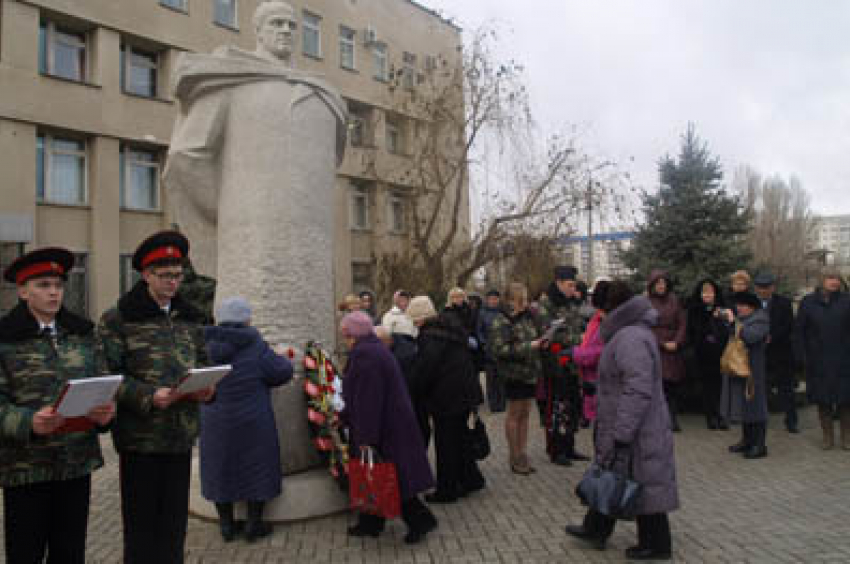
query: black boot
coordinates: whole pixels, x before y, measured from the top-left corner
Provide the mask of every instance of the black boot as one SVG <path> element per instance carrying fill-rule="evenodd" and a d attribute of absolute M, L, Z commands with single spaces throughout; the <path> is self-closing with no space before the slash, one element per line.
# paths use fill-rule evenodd
<path fill-rule="evenodd" d="M 718 427 L 718 423 L 717 418 L 713 415 L 707 415 L 706 418 L 706 423 L 707 429 L 712 430 L 716 430 Z"/>
<path fill-rule="evenodd" d="M 749 449 L 745 452 L 744 457 L 748 459 L 755 459 L 767 457 L 766 440 L 766 422 L 761 422 L 759 423 L 752 424 L 753 440 Z"/>
<path fill-rule="evenodd" d="M 272 527 L 267 523 L 262 520 L 264 506 L 264 502 L 260 501 L 249 501 L 246 505 L 247 521 L 245 531 L 245 540 L 249 543 L 269 535 L 272 531 Z"/>
<path fill-rule="evenodd" d="M 748 451 L 752 443 L 752 437 L 751 424 L 747 423 L 742 423 L 742 436 L 739 442 L 729 447 L 729 451 L 733 453 L 743 453 Z"/>
<path fill-rule="evenodd" d="M 235 539 L 237 532 L 236 525 L 234 519 L 234 507 L 233 503 L 216 503 L 215 505 L 219 518 L 221 535 L 224 542 L 230 542 Z"/>

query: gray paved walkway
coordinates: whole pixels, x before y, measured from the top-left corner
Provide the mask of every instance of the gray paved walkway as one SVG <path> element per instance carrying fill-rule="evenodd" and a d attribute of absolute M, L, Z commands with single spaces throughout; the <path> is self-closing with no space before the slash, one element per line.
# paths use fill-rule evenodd
<path fill-rule="evenodd" d="M 778 419 L 774 419 L 768 441 L 771 456 L 761 461 L 747 461 L 727 453 L 725 448 L 737 439 L 737 432 L 707 431 L 697 416 L 683 418 L 684 432 L 677 436 L 677 462 L 683 508 L 672 515 L 675 561 L 693 563 L 850 563 L 850 451 L 821 451 L 815 411 L 809 407 L 803 413 L 803 434 L 791 436 L 784 432 Z M 387 562 L 412 563 L 557 562 L 624 562 L 623 549 L 635 543 L 634 524 L 621 524 L 604 553 L 587 549 L 564 535 L 563 525 L 579 521 L 584 512 L 571 492 L 585 465 L 565 469 L 545 463 L 539 430 L 534 426 L 530 451 L 539 472 L 530 478 L 510 474 L 502 432 L 503 416 L 486 417 L 494 444 L 494 453 L 482 466 L 490 484 L 487 490 L 460 503 L 435 509 L 441 527 L 421 545 L 412 548 L 402 544 L 403 525 L 396 521 L 379 540 L 350 539 L 344 534 L 350 518 L 344 515 L 276 528 L 274 535 L 256 544 L 222 543 L 215 524 L 190 519 L 187 547 L 189 563 L 358 563 Z M 116 459 L 109 448 L 107 467 L 96 473 L 89 535 L 90 563 L 112 564 L 120 561 L 121 532 Z M 580 433 L 580 448 L 589 452 L 589 432 Z"/>

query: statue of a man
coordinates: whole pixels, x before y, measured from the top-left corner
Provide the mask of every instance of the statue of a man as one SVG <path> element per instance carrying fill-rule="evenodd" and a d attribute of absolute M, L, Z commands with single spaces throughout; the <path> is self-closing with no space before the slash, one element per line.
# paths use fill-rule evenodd
<path fill-rule="evenodd" d="M 216 302 L 238 295 L 251 301 L 255 313 L 252 322 L 269 342 L 302 350 L 310 339 L 332 347 L 335 331 L 333 278 L 336 168 L 344 153 L 346 110 L 342 98 L 324 80 L 290 67 L 296 16 L 290 4 L 277 0 L 262 2 L 253 15 L 258 44 L 254 52 L 224 46 L 209 54 L 184 54 L 177 62 L 173 85 L 180 107 L 163 178 L 170 217 L 192 241 L 195 269 L 217 279 Z M 309 441 L 303 391 L 289 390 L 274 396 L 286 473 L 293 473 L 315 464 L 318 460 Z"/>

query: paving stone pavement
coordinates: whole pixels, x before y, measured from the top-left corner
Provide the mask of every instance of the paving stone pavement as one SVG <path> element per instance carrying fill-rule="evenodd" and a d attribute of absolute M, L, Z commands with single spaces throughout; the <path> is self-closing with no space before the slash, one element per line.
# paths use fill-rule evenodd
<path fill-rule="evenodd" d="M 850 563 L 850 452 L 839 450 L 824 452 L 819 447 L 820 432 L 813 407 L 802 411 L 802 434 L 787 435 L 779 418 L 773 417 L 768 437 L 769 458 L 750 462 L 725 451 L 738 438 L 738 431 L 708 431 L 698 416 L 683 416 L 683 432 L 676 435 L 676 454 L 682 509 L 671 515 L 675 561 L 691 563 Z M 578 523 L 585 512 L 571 492 L 587 464 L 562 469 L 547 463 L 542 448 L 542 434 L 533 420 L 529 456 L 539 472 L 527 478 L 509 472 L 503 432 L 503 415 L 484 415 L 495 451 L 482 465 L 489 488 L 457 504 L 434 508 L 441 526 L 420 545 L 411 548 L 403 543 L 404 526 L 392 521 L 380 539 L 349 539 L 345 531 L 352 518 L 344 515 L 289 525 L 277 525 L 273 536 L 251 545 L 242 542 L 222 543 L 215 524 L 190 518 L 186 563 L 410 563 L 522 563 L 555 562 L 598 563 L 625 562 L 623 550 L 636 542 L 633 523 L 620 523 L 605 552 L 594 551 L 567 537 L 562 529 L 567 522 Z M 96 564 L 120 563 L 121 545 L 120 505 L 116 457 L 107 438 L 104 442 L 108 465 L 95 474 L 88 544 L 88 563 Z M 590 452 L 590 432 L 582 431 L 579 436 L 580 450 Z"/>

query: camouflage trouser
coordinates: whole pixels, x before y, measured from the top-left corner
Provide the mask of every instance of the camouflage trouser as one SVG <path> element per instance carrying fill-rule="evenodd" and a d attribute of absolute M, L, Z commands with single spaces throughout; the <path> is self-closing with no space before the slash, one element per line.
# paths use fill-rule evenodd
<path fill-rule="evenodd" d="M 571 455 L 574 450 L 574 437 L 579 425 L 581 399 L 578 381 L 572 374 L 558 377 L 546 377 L 544 382 L 545 400 L 542 406 L 544 410 L 542 414 L 546 437 L 546 445 L 547 453 L 553 458 L 563 455 Z"/>

